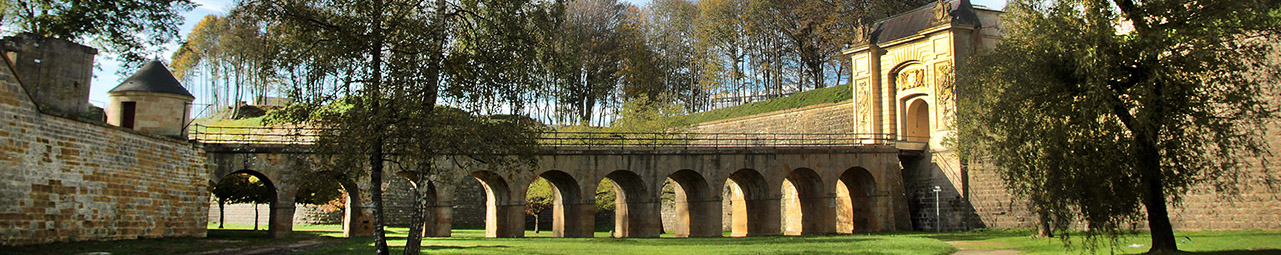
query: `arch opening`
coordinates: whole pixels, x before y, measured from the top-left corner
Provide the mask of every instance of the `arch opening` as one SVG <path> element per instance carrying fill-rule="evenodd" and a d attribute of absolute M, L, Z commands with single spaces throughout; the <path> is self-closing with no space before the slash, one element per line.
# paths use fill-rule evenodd
<path fill-rule="evenodd" d="M 437 183 L 426 178 L 421 178 L 414 172 L 399 172 L 395 175 L 404 177 L 409 185 L 410 196 L 406 197 L 411 212 L 407 222 L 410 226 L 410 236 L 429 237 L 442 237 L 451 236 L 452 223 L 449 215 L 453 212 L 449 205 L 442 205 Z"/>
<path fill-rule="evenodd" d="M 552 237 L 589 237 L 593 234 L 591 230 L 591 217 L 583 217 L 587 215 L 591 215 L 594 210 L 593 204 L 583 202 L 580 196 L 582 191 L 575 179 L 567 173 L 555 170 L 551 170 L 543 173 L 531 184 L 526 193 L 526 214 L 534 214 L 535 219 L 533 227 L 537 233 L 549 226 L 552 231 Z"/>
<path fill-rule="evenodd" d="M 752 169 L 741 169 L 730 175 L 723 189 L 723 196 L 730 199 L 725 199 L 723 203 L 728 203 L 726 207 L 730 208 L 723 217 L 727 219 L 729 229 L 732 237 L 737 237 L 771 235 L 777 235 L 777 228 L 773 228 L 767 220 L 769 216 L 770 206 L 768 202 L 768 184 L 760 173 Z"/>
<path fill-rule="evenodd" d="M 517 224 L 523 225 L 523 203 L 513 207 L 510 197 L 510 190 L 506 181 L 500 176 L 492 172 L 486 171 L 476 171 L 471 174 L 472 177 L 481 183 L 486 193 L 486 204 L 485 229 L 486 237 L 492 238 L 501 237 L 518 237 L 523 236 L 523 226 L 517 226 Z"/>
<path fill-rule="evenodd" d="M 824 219 L 827 217 L 823 195 L 823 185 L 821 179 L 817 173 L 810 169 L 804 168 L 794 169 L 785 179 L 781 189 L 783 193 L 781 204 L 783 231 L 785 235 L 809 235 L 826 234 Z"/>
<path fill-rule="evenodd" d="M 721 236 L 720 202 L 715 200 L 714 195 L 705 178 L 700 174 L 691 170 L 678 170 L 667 177 L 662 197 L 666 206 L 666 199 L 671 201 L 672 222 L 664 224 L 665 229 L 669 229 L 673 232 L 675 237 L 704 237 Z M 667 194 L 670 186 L 671 194 Z"/>
<path fill-rule="evenodd" d="M 646 196 L 647 192 L 646 186 L 640 176 L 628 170 L 620 170 L 609 173 L 606 177 L 612 184 L 615 195 L 614 200 L 614 220 L 613 237 L 621 238 L 630 237 L 658 237 L 660 230 L 657 210 L 658 208 L 657 202 Z M 602 184 L 608 185 L 603 179 Z"/>
<path fill-rule="evenodd" d="M 876 197 L 875 178 L 865 169 L 856 167 L 846 170 L 840 177 L 836 188 L 837 198 L 837 232 L 846 234 L 853 233 L 862 233 L 875 231 L 882 227 L 874 220 L 875 212 L 871 209 L 875 207 Z"/>
<path fill-rule="evenodd" d="M 219 211 L 218 229 L 226 228 L 226 205 L 249 204 L 253 213 L 252 230 L 266 229 L 269 236 L 276 236 L 274 232 L 285 230 L 280 228 L 272 228 L 282 219 L 276 219 L 275 206 L 278 202 L 277 189 L 271 180 L 263 173 L 247 169 L 233 172 L 222 177 L 213 185 L 211 196 L 218 205 Z M 265 204 L 267 208 L 266 216 L 262 215 L 261 208 Z M 292 219 L 285 219 L 291 224 Z"/>

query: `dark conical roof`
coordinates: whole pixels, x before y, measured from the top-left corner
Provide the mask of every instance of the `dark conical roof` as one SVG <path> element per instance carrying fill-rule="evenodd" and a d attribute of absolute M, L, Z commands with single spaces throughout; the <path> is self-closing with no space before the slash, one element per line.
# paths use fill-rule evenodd
<path fill-rule="evenodd" d="M 134 91 L 147 92 L 166 93 L 180 95 L 195 98 L 189 91 L 185 89 L 167 68 L 159 60 L 154 60 L 142 66 L 140 70 L 128 78 L 116 87 L 109 91 L 109 93 Z"/>
<path fill-rule="evenodd" d="M 870 37 L 871 43 L 883 43 L 914 35 L 924 30 L 944 23 L 973 25 L 981 28 L 982 25 L 972 5 L 969 0 L 942 0 L 938 3 L 928 4 L 914 10 L 879 20 L 874 23 Z"/>

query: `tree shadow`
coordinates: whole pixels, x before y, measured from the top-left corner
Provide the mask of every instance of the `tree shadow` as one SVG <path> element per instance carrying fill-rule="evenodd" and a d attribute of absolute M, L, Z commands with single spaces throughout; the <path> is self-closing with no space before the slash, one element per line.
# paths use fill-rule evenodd
<path fill-rule="evenodd" d="M 467 246 L 462 246 L 440 245 L 428 245 L 426 246 L 422 246 L 421 250 L 451 250 L 456 249 L 460 250 L 465 249 L 488 248 L 509 248 L 512 246 L 502 245 L 489 245 Z"/>
<path fill-rule="evenodd" d="M 1211 251 L 1186 252 L 1166 253 L 1163 254 L 1184 254 L 1188 255 L 1205 254 L 1230 255 L 1250 255 L 1273 254 L 1281 254 L 1281 249 L 1260 249 L 1256 250 L 1233 250 Z"/>

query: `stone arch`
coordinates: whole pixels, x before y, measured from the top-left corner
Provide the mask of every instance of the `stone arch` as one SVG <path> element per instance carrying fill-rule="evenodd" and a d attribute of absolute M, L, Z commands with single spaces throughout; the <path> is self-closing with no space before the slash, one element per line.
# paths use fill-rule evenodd
<path fill-rule="evenodd" d="M 839 178 L 836 186 L 837 202 L 837 233 L 861 233 L 874 231 L 879 227 L 874 219 L 875 215 L 873 209 L 875 207 L 876 181 L 869 171 L 860 167 L 854 167 L 843 172 Z"/>
<path fill-rule="evenodd" d="M 674 237 L 721 237 L 720 218 L 720 202 L 715 199 L 715 194 L 704 177 L 696 171 L 685 169 L 670 174 L 667 178 L 674 187 L 675 197 L 675 212 Z"/>
<path fill-rule="evenodd" d="M 628 237 L 657 237 L 661 229 L 658 217 L 658 203 L 649 194 L 642 178 L 634 172 L 627 170 L 618 170 L 612 172 L 604 177 L 613 181 L 616 195 L 615 202 L 615 221 L 614 236 L 619 238 Z"/>
<path fill-rule="evenodd" d="M 830 224 L 828 202 L 826 202 L 830 197 L 825 196 L 825 191 L 821 177 L 813 170 L 806 168 L 798 168 L 789 173 L 782 184 L 783 198 L 782 204 L 783 228 L 785 235 L 810 235 L 827 234 L 826 225 Z"/>
<path fill-rule="evenodd" d="M 777 199 L 770 199 L 769 192 L 769 186 L 764 176 L 754 169 L 740 169 L 729 176 L 725 186 L 728 191 L 730 214 L 730 224 L 731 236 L 736 237 L 777 235 L 779 232 L 778 219 L 773 212 L 777 212 Z"/>
<path fill-rule="evenodd" d="M 469 175 L 481 183 L 486 193 L 486 215 L 485 219 L 486 231 L 486 237 L 492 238 L 501 237 L 522 237 L 524 233 L 524 215 L 523 211 L 524 207 L 524 203 L 516 203 L 511 200 L 511 191 L 506 180 L 501 176 L 495 173 L 481 170 L 473 172 Z"/>
<path fill-rule="evenodd" d="M 268 236 L 275 238 L 286 237 L 292 233 L 293 206 L 291 197 L 282 201 L 282 193 L 275 183 L 264 173 L 259 171 L 247 169 L 242 169 L 220 176 L 218 179 L 219 183 L 229 176 L 240 174 L 245 174 L 253 176 L 263 181 L 269 193 L 268 197 L 270 198 L 269 204 L 268 215 L 267 232 Z"/>
<path fill-rule="evenodd" d="M 425 204 L 426 208 L 423 213 L 420 223 L 409 223 L 412 224 L 422 224 L 422 237 L 445 237 L 450 236 L 451 226 L 451 215 L 452 210 L 444 200 L 440 194 L 439 183 L 431 180 L 427 180 L 420 182 L 415 180 L 418 179 L 414 172 L 405 171 L 396 173 L 396 175 L 404 178 L 410 184 L 411 204 L 415 207 L 411 210 L 418 210 L 418 201 L 415 200 L 422 197 L 426 200 Z"/>
<path fill-rule="evenodd" d="M 902 140 L 914 142 L 929 142 L 931 133 L 930 122 L 930 113 L 929 104 L 922 95 L 922 97 L 909 98 L 906 102 L 907 106 L 904 113 L 903 126 L 903 132 L 904 136 Z"/>
<path fill-rule="evenodd" d="M 888 80 L 890 83 L 891 92 L 903 91 L 926 87 L 925 70 L 925 66 L 921 61 L 913 60 L 909 60 L 900 63 L 890 70 Z"/>
<path fill-rule="evenodd" d="M 537 175 L 548 181 L 552 187 L 554 198 L 552 212 L 552 229 L 554 237 L 592 237 L 593 233 L 594 219 L 593 215 L 595 210 L 594 203 L 586 202 L 582 197 L 582 190 L 576 178 L 566 172 L 557 170 L 549 170 Z"/>
<path fill-rule="evenodd" d="M 363 191 L 354 179 L 343 173 L 335 171 L 321 171 L 316 173 L 317 176 L 323 176 L 337 182 L 344 192 L 344 196 L 346 199 L 344 206 L 344 213 L 342 219 L 342 231 L 344 237 L 357 237 L 372 236 L 373 232 L 372 215 L 366 212 L 364 206 L 362 197 Z"/>

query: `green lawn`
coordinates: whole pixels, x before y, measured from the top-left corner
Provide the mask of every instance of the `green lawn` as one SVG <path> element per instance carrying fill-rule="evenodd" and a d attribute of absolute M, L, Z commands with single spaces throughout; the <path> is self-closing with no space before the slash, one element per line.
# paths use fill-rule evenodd
<path fill-rule="evenodd" d="M 935 239 L 954 243 L 959 248 L 973 250 L 1016 250 L 1026 254 L 1062 254 L 1066 253 L 1127 254 L 1136 254 L 1145 253 L 1150 247 L 1150 238 L 1146 232 L 1140 232 L 1124 235 L 1119 238 L 1114 251 L 1106 241 L 1092 252 L 1083 248 L 1083 237 L 1079 235 L 1072 235 L 1072 248 L 1066 247 L 1060 238 L 1030 238 L 1036 233 L 1026 230 L 977 230 L 975 231 L 936 234 L 930 233 L 918 233 L 913 236 Z M 1190 253 L 1223 254 L 1281 254 L 1281 231 L 1216 231 L 1176 232 L 1175 237 L 1180 240 L 1178 245 L 1180 250 Z"/>
<path fill-rule="evenodd" d="M 1090 253 L 1086 250 L 1065 248 L 1058 239 L 1031 239 L 1032 232 L 1024 230 L 986 230 L 937 234 L 916 232 L 798 237 L 705 238 L 642 238 L 617 239 L 607 237 L 608 233 L 598 232 L 596 238 L 551 238 L 550 230 L 540 233 L 526 232 L 527 238 L 483 238 L 483 230 L 455 229 L 451 238 L 429 238 L 424 241 L 424 252 L 438 254 L 949 254 L 960 249 L 976 251 L 995 250 L 1013 250 L 1028 254 Z M 337 225 L 295 225 L 296 234 L 289 239 L 267 239 L 265 231 L 251 231 L 252 225 L 227 225 L 225 229 L 210 229 L 208 238 L 176 238 L 95 242 L 79 242 L 3 248 L 0 254 L 72 254 L 92 252 L 109 252 L 113 254 L 180 254 L 231 249 L 249 249 L 304 242 L 329 244 L 322 247 L 303 250 L 300 254 L 367 254 L 372 251 L 372 237 L 343 239 Z M 1281 254 L 1281 231 L 1206 231 L 1202 232 L 1179 232 L 1175 235 L 1181 239 L 1187 238 L 1179 247 L 1185 251 L 1210 254 Z M 1146 251 L 1148 242 L 1144 234 L 1138 233 L 1122 237 L 1118 254 L 1134 254 Z M 388 235 L 393 254 L 399 254 L 405 242 L 407 228 L 388 228 Z M 1093 253 L 1107 254 L 1112 252 L 1105 248 Z M 1145 247 L 1129 248 L 1129 244 L 1141 244 Z"/>
<path fill-rule="evenodd" d="M 799 237 L 706 238 L 637 238 L 619 239 L 606 237 L 609 233 L 597 232 L 597 238 L 550 238 L 550 231 L 537 234 L 527 231 L 527 238 L 514 238 L 492 239 L 483 237 L 483 230 L 454 230 L 454 237 L 442 238 L 429 238 L 424 241 L 424 252 L 444 254 L 662 254 L 949 254 L 956 249 L 941 241 L 924 237 L 888 234 Z M 372 238 L 347 239 L 340 244 L 306 251 L 301 254 L 365 254 L 371 250 Z M 403 249 L 405 228 L 389 228 L 389 245 L 393 246 L 392 253 L 397 254 Z"/>

